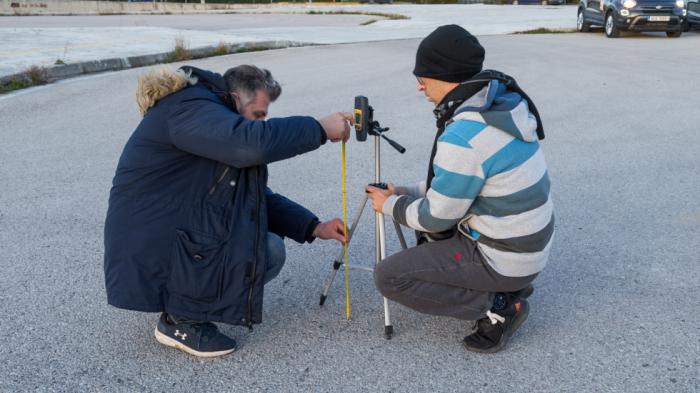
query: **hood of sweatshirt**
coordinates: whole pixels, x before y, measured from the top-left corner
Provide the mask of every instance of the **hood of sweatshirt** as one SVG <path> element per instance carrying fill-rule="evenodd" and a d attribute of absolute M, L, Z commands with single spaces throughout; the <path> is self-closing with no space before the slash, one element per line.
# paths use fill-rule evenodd
<path fill-rule="evenodd" d="M 497 80 L 492 80 L 484 88 L 462 103 L 451 120 L 475 120 L 499 129 L 521 140 L 528 142 L 537 141 L 537 119 L 529 110 L 527 102 L 520 94 L 508 90 L 504 84 Z"/>

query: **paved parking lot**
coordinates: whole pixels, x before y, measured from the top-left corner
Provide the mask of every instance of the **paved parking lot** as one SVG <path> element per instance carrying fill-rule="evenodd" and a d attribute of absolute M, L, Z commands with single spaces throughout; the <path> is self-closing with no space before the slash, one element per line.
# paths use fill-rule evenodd
<path fill-rule="evenodd" d="M 549 163 L 557 214 L 557 233 L 549 265 L 535 283 L 531 315 L 505 351 L 491 356 L 465 352 L 459 344 L 464 332 L 460 321 L 421 315 L 394 305 L 396 336 L 389 342 L 382 337 L 381 301 L 368 274 L 357 272 L 351 276 L 353 319 L 345 322 L 342 280 L 337 281 L 323 310 L 317 304 L 322 282 L 338 249 L 333 244 L 318 242 L 303 247 L 288 241 L 288 265 L 266 290 L 264 320 L 251 334 L 245 328 L 223 327 L 241 344 L 238 353 L 217 360 L 200 360 L 159 345 L 151 336 L 157 315 L 123 311 L 106 306 L 102 267 L 102 228 L 110 183 L 120 151 L 139 119 L 133 97 L 139 69 L 76 79 L 0 97 L 0 250 L 0 392 L 22 392 L 365 391 L 420 392 L 446 391 L 493 392 L 700 392 L 700 343 L 697 316 L 700 273 L 697 240 L 700 236 L 698 99 L 699 35 L 673 40 L 651 36 L 609 41 L 600 34 L 557 35 L 480 37 L 487 50 L 487 66 L 513 74 L 538 104 L 548 134 L 543 146 Z M 409 151 L 403 155 L 384 149 L 384 178 L 400 183 L 424 177 L 434 131 L 430 106 L 416 90 L 411 72 L 417 40 L 396 41 L 300 48 L 226 56 L 193 62 L 197 66 L 222 71 L 236 64 L 251 63 L 270 68 L 283 84 L 284 92 L 271 115 L 308 114 L 319 116 L 334 110 L 350 110 L 356 94 L 369 96 L 377 117 Z M 340 146 L 328 144 L 317 151 L 271 167 L 270 187 L 303 203 L 324 219 L 340 215 Z M 371 144 L 348 144 L 350 201 L 360 200 L 362 185 L 372 179 Z M 373 256 L 373 235 L 368 214 L 351 250 L 351 259 L 370 266 Z M 399 249 L 395 236 L 389 237 L 390 253 Z"/>

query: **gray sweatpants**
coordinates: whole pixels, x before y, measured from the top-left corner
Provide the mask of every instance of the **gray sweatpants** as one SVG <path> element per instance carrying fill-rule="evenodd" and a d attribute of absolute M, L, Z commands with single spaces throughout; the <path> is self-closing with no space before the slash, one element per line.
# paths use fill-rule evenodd
<path fill-rule="evenodd" d="M 510 292 L 522 289 L 535 279 L 537 274 L 524 277 L 506 277 L 495 272 L 484 259 L 474 241 L 458 233 L 451 238 L 428 243 L 404 250 L 385 259 L 375 267 L 374 276 L 377 288 L 387 298 L 422 313 L 444 316 L 473 321 L 484 317 L 492 305 L 495 292 Z"/>

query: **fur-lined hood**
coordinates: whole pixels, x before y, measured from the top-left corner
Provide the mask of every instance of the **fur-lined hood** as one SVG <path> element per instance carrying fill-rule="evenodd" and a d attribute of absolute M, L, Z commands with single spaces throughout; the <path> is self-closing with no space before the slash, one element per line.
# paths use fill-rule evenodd
<path fill-rule="evenodd" d="M 167 68 L 160 68 L 143 75 L 139 79 L 136 95 L 137 103 L 142 116 L 161 99 L 170 94 L 177 92 L 190 85 L 201 84 L 205 86 L 215 94 L 229 107 L 235 107 L 224 79 L 220 74 L 190 66 L 184 66 L 179 69 L 174 70 Z"/>
<path fill-rule="evenodd" d="M 139 77 L 136 98 L 137 103 L 140 113 L 143 115 L 161 99 L 166 96 L 182 89 L 189 85 L 195 85 L 198 80 L 196 76 L 192 76 L 192 71 L 182 69 L 174 70 L 167 68 L 160 68 L 151 71 Z"/>

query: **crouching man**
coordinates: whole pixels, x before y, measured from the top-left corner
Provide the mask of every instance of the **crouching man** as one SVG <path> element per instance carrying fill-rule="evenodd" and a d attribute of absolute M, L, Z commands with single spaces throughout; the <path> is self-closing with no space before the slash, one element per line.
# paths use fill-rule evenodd
<path fill-rule="evenodd" d="M 236 342 L 218 331 L 214 322 L 251 326 L 261 322 L 264 285 L 278 274 L 285 261 L 284 236 L 301 243 L 312 242 L 315 238 L 343 240 L 343 222 L 337 219 L 322 223 L 306 209 L 267 188 L 267 164 L 317 149 L 327 141 L 338 142 L 348 138 L 352 116 L 347 113 L 335 113 L 319 120 L 299 116 L 266 120 L 268 107 L 281 93 L 281 88 L 268 71 L 245 65 L 230 69 L 223 75 L 190 67 L 152 72 L 140 79 L 136 98 L 143 118 L 124 148 L 113 180 L 105 226 L 105 279 L 109 305 L 132 310 L 162 313 L 155 331 L 156 341 L 197 356 L 221 356 L 235 351 Z"/>
<path fill-rule="evenodd" d="M 432 150 L 427 181 L 408 187 L 391 187 L 387 190 L 367 187 L 375 209 L 422 233 L 419 245 L 391 256 L 380 263 L 375 270 L 375 284 L 384 296 L 422 313 L 454 317 L 467 321 L 464 345 L 469 350 L 489 353 L 499 351 L 527 317 L 530 308 L 526 299 L 532 292 L 531 284 L 547 261 L 554 230 L 553 206 L 549 196 L 550 184 L 544 156 L 538 142 L 544 136 L 540 119 L 534 104 L 511 77 L 496 71 L 481 71 L 485 52 L 477 39 L 457 25 L 441 26 L 422 41 L 417 51 L 414 73 L 418 81 L 417 88 L 434 104 L 438 130 Z"/>

